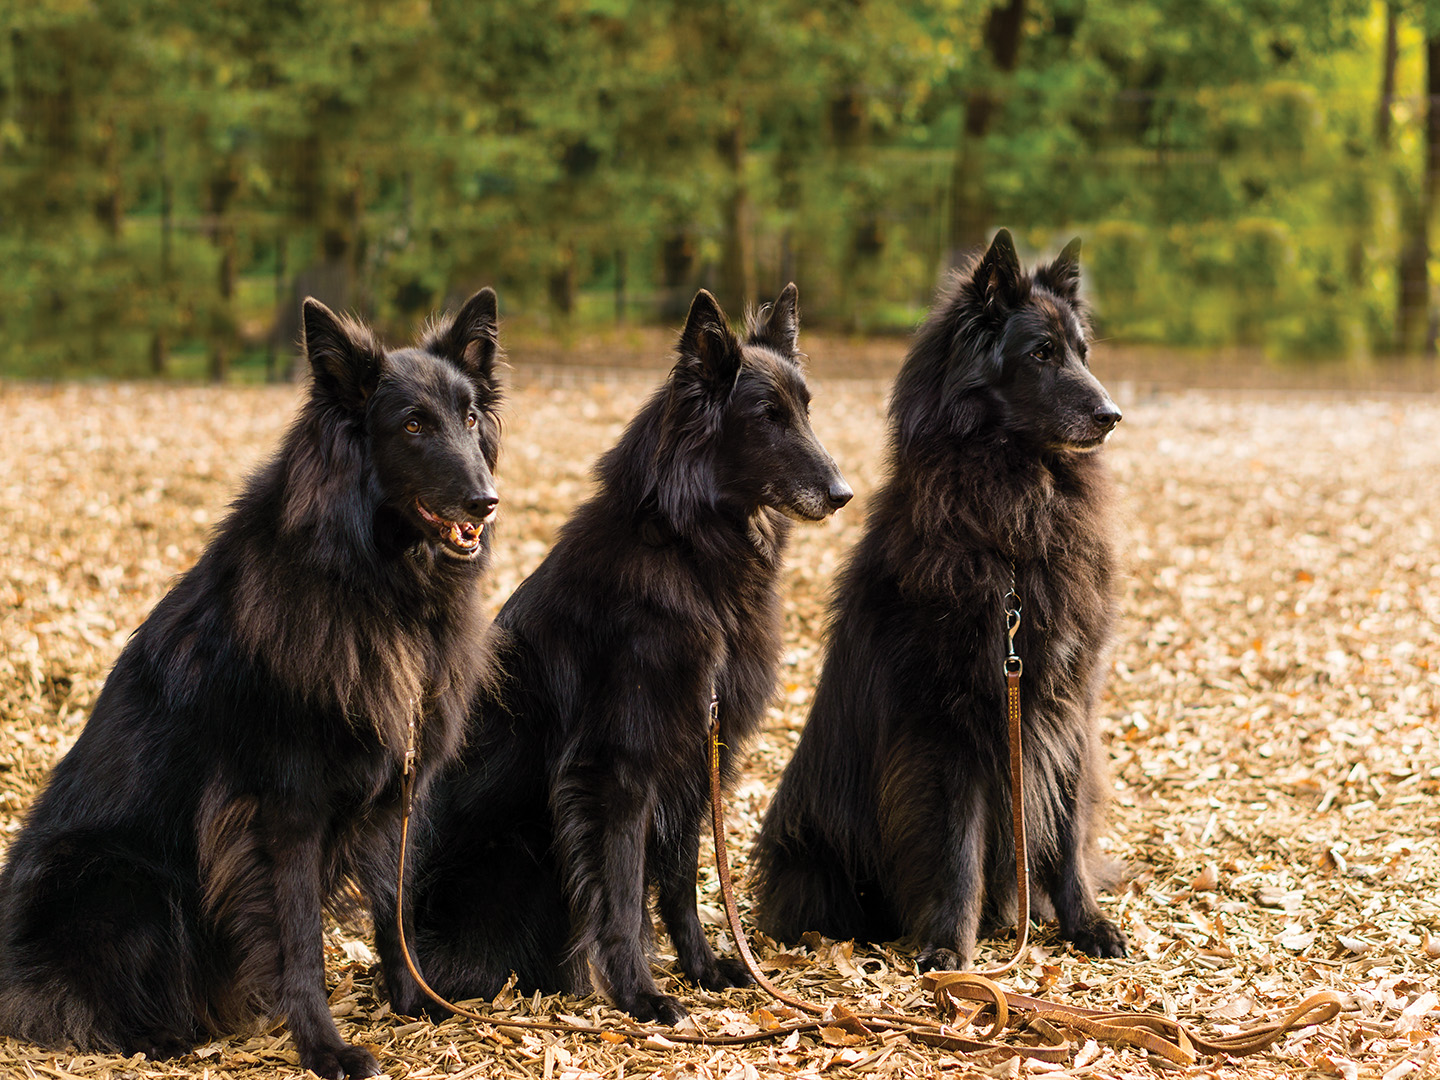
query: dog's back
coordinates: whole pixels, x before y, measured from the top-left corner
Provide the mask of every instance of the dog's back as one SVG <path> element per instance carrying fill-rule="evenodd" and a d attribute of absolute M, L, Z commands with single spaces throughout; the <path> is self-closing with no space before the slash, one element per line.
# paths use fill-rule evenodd
<path fill-rule="evenodd" d="M 754 852 L 759 925 L 786 942 L 811 929 L 837 938 L 916 939 L 923 965 L 968 964 L 982 917 L 992 924 L 1009 915 L 1014 893 L 1004 701 L 1005 596 L 1013 587 L 1025 609 L 1017 645 L 1024 660 L 1025 755 L 1029 776 L 1026 819 L 1041 902 L 1052 901 L 1067 937 L 1105 956 L 1123 947 L 1123 938 L 1095 909 L 1090 865 L 1100 790 L 1093 711 L 1112 619 L 1108 484 L 1096 449 L 1120 415 L 1084 365 L 1085 327 L 1075 296 L 1074 250 L 1027 278 L 1003 233 L 989 253 L 939 299 L 899 375 L 891 405 L 889 479 L 875 496 L 864 534 L 836 585 L 827 655 L 807 727 L 769 807 Z"/>

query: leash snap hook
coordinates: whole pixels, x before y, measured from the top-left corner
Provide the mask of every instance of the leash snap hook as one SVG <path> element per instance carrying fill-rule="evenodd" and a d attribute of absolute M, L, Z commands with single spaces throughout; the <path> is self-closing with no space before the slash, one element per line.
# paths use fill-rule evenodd
<path fill-rule="evenodd" d="M 412 709 L 408 722 L 407 742 L 403 756 L 402 771 L 402 777 L 408 778 L 414 770 L 417 753 L 417 734 L 415 717 Z"/>
<path fill-rule="evenodd" d="M 1004 595 L 1002 603 L 1005 615 L 1008 651 L 1003 664 L 1005 675 L 1021 675 L 1023 668 L 1023 663 L 1016 651 L 1015 640 L 1021 621 L 1022 606 L 1018 594 L 1013 587 Z"/>

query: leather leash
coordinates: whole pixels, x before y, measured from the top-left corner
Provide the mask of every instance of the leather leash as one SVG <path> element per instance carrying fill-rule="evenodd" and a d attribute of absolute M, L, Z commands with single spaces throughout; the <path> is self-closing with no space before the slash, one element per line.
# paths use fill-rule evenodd
<path fill-rule="evenodd" d="M 1022 611 L 1012 563 L 1010 588 L 1001 601 L 1006 619 L 1007 651 L 1002 666 L 1005 675 L 1017 896 L 1016 946 L 1009 960 L 997 967 L 971 972 L 927 972 L 921 985 L 932 993 L 941 1016 L 958 1017 L 960 999 L 977 1003 L 963 1016 L 966 1024 L 993 1015 L 990 1027 L 977 1038 L 965 1037 L 946 1025 L 896 1014 L 848 1013 L 861 1024 L 903 1031 L 919 1042 L 965 1052 L 1000 1050 L 1053 1062 L 1068 1060 L 1073 1049 L 1059 1028 L 1117 1046 L 1134 1045 L 1180 1065 L 1193 1065 L 1198 1053 L 1244 1056 L 1264 1049 L 1293 1029 L 1328 1022 L 1341 1012 L 1341 998 L 1331 990 L 1310 995 L 1283 1020 L 1267 1023 L 1236 1035 L 1207 1038 L 1163 1015 L 1095 1010 L 1037 999 L 1005 990 L 992 979 L 1013 969 L 1022 959 L 1028 938 L 1029 908 L 1028 847 L 1025 828 L 1021 693 L 1023 662 L 1014 648 Z M 827 1011 L 783 992 L 762 974 L 746 939 L 734 895 L 724 839 L 723 793 L 720 781 L 719 701 L 712 691 L 710 776 L 716 867 L 729 928 L 748 971 L 762 989 L 787 1005 L 814 1014 Z M 992 1041 L 1006 1028 L 1021 1029 L 1036 1041 L 1019 1045 Z"/>
<path fill-rule="evenodd" d="M 425 982 L 407 945 L 403 915 L 408 829 L 413 807 L 417 726 L 412 715 L 403 766 L 401 835 L 397 877 L 396 919 L 402 958 L 412 978 L 426 996 L 446 1010 L 492 1028 L 569 1033 L 600 1037 L 612 1042 L 656 1040 L 652 1045 L 738 1046 L 800 1032 L 834 1030 L 867 1037 L 896 1031 L 922 1043 L 960 1052 L 1001 1051 L 1054 1063 L 1069 1061 L 1074 1049 L 1061 1029 L 1118 1046 L 1133 1045 L 1180 1065 L 1193 1065 L 1198 1054 L 1248 1055 L 1264 1049 L 1293 1029 L 1328 1022 L 1341 1012 L 1341 998 L 1330 990 L 1309 996 L 1285 1018 L 1235 1035 L 1206 1038 L 1174 1020 L 1157 1014 L 1110 1012 L 1045 1001 L 1005 990 L 992 978 L 1009 972 L 1021 961 L 1028 939 L 1029 907 L 1028 849 L 1025 830 L 1020 681 L 1024 666 L 1014 647 L 1022 613 L 1012 565 L 1011 587 L 1003 599 L 1008 647 L 1004 661 L 1018 914 L 1015 951 L 1006 963 L 978 972 L 927 972 L 921 983 L 933 996 L 943 1021 L 894 1013 L 852 1011 L 838 1003 L 823 1007 L 783 991 L 763 975 L 751 949 L 740 918 L 725 844 L 725 807 L 720 771 L 720 701 L 713 687 L 709 709 L 710 733 L 709 775 L 716 870 L 727 921 L 738 952 L 755 983 L 774 999 L 812 1018 L 776 1024 L 757 1032 L 734 1036 L 689 1035 L 669 1029 L 534 1020 L 481 1014 L 445 999 Z M 990 1018 L 989 1027 L 976 1038 L 961 1034 L 960 1027 Z M 1005 1030 L 1023 1042 L 994 1041 Z"/>

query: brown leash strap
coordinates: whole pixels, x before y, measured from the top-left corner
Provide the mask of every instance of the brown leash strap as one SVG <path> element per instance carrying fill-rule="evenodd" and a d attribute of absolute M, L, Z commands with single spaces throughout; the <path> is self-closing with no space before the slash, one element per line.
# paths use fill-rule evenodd
<path fill-rule="evenodd" d="M 834 1029 L 865 1037 L 896 1031 L 920 1042 L 958 1052 L 1000 1051 L 1057 1063 L 1069 1060 L 1074 1050 L 1061 1029 L 1120 1046 L 1133 1044 L 1181 1065 L 1193 1064 L 1198 1053 L 1239 1056 L 1260 1051 L 1294 1028 L 1330 1021 L 1341 1009 L 1340 997 L 1329 990 L 1311 996 L 1283 1020 L 1236 1035 L 1207 1040 L 1165 1016 L 1097 1011 L 1045 1001 L 1006 991 L 990 978 L 1010 971 L 1021 961 L 1028 939 L 1029 905 L 1028 855 L 1025 831 L 1020 679 L 1024 667 L 1013 646 L 1022 610 L 1013 586 L 1004 599 L 1009 647 L 1004 663 L 1017 883 L 1017 936 L 1012 958 L 1001 966 L 979 972 L 929 972 L 921 983 L 933 995 L 944 1022 L 894 1013 L 853 1012 L 840 1004 L 821 1006 L 786 993 L 770 981 L 759 968 L 740 920 L 726 849 L 724 796 L 721 782 L 719 700 L 712 688 L 709 767 L 716 870 L 727 919 L 737 950 L 754 982 L 773 998 L 813 1018 L 776 1024 L 745 1036 L 692 1035 L 664 1029 L 521 1019 L 479 1013 L 447 1000 L 427 984 L 409 951 L 403 918 L 408 829 L 413 809 L 416 733 L 412 719 L 403 767 L 401 832 L 397 874 L 396 920 L 402 957 L 411 976 L 426 996 L 448 1011 L 497 1029 L 556 1032 L 665 1045 L 737 1046 L 800 1032 Z M 991 1026 L 976 1039 L 956 1029 L 987 1018 Z M 996 1037 L 1007 1030 L 1017 1042 L 995 1042 Z"/>
<path fill-rule="evenodd" d="M 397 873 L 396 923 L 401 954 L 407 970 L 423 993 L 432 1001 L 452 1013 L 497 1029 L 555 1032 L 598 1037 L 614 1042 L 622 1040 L 640 1042 L 652 1040 L 659 1045 L 680 1044 L 711 1046 L 736 1046 L 786 1035 L 793 1031 L 811 1031 L 820 1029 L 826 1021 L 816 1020 L 780 1025 L 747 1035 L 731 1036 L 685 1034 L 666 1028 L 655 1029 L 629 1025 L 623 1026 L 592 1025 L 558 1021 L 544 1021 L 482 1014 L 449 1001 L 431 987 L 420 972 L 408 946 L 404 922 L 405 871 L 408 846 L 408 829 L 413 810 L 415 741 L 415 728 L 412 720 L 402 776 L 401 834 Z M 843 1022 L 843 1016 L 838 1019 L 835 1010 L 823 1010 L 834 1022 Z"/>
<path fill-rule="evenodd" d="M 599 1037 L 614 1041 L 634 1041 L 657 1040 L 662 1043 L 714 1046 L 732 1046 L 784 1035 L 791 1030 L 813 1030 L 820 1025 L 815 1022 L 786 1025 L 749 1036 L 722 1036 L 690 1035 L 667 1029 L 650 1029 L 637 1026 L 613 1026 L 580 1024 L 562 1021 L 543 1021 L 482 1014 L 449 1001 L 430 986 L 418 969 L 407 943 L 403 915 L 404 909 L 405 869 L 408 844 L 408 828 L 413 808 L 413 753 L 407 751 L 406 765 L 402 780 L 402 810 L 397 882 L 396 921 L 402 958 L 409 973 L 423 993 L 432 1001 L 452 1013 L 494 1028 L 565 1033 Z"/>
<path fill-rule="evenodd" d="M 816 1015 L 825 1014 L 826 1008 L 790 995 L 773 984 L 761 971 L 743 931 L 726 851 L 725 834 L 725 811 L 720 766 L 721 745 L 718 696 L 713 691 L 710 707 L 710 755 L 709 772 L 713 831 L 717 876 L 725 912 L 736 948 L 750 975 L 761 988 L 773 998 L 801 1011 Z"/>
<path fill-rule="evenodd" d="M 1116 1046 L 1134 1045 L 1179 1064 L 1194 1064 L 1197 1054 L 1244 1056 L 1263 1050 L 1294 1029 L 1329 1022 L 1341 1012 L 1342 1000 L 1334 991 L 1320 991 L 1306 998 L 1282 1020 L 1269 1022 L 1233 1035 L 1206 1037 L 1176 1020 L 1158 1014 L 1109 1011 L 1072 1006 L 1007 992 L 1005 1004 L 1011 1010 Z M 931 972 L 922 977 L 922 986 L 934 995 L 939 1009 L 954 1008 L 953 998 L 983 1002 L 982 1008 L 994 1006 L 993 994 L 972 984 L 973 975 L 955 972 Z"/>
<path fill-rule="evenodd" d="M 1008 647 L 1004 663 L 1017 895 L 1016 947 L 1007 963 L 979 972 L 928 972 L 921 984 L 933 993 L 941 1016 L 957 1017 L 956 998 L 977 1002 L 963 1017 L 966 1024 L 992 1014 L 991 1026 L 977 1038 L 962 1036 L 950 1026 L 924 1019 L 884 1013 L 847 1013 L 863 1030 L 902 1030 L 917 1041 L 960 1052 L 1003 1050 L 1052 1062 L 1067 1061 L 1073 1050 L 1059 1027 L 1117 1046 L 1134 1045 L 1178 1064 L 1191 1065 L 1198 1053 L 1242 1056 L 1263 1050 L 1292 1029 L 1331 1021 L 1342 1008 L 1339 996 L 1328 990 L 1310 996 L 1285 1018 L 1237 1035 L 1208 1039 L 1161 1015 L 1106 1012 L 1049 1002 L 1004 990 L 991 978 L 1011 971 L 1022 959 L 1028 939 L 1029 907 L 1028 847 L 1025 827 L 1021 692 L 1022 661 L 1014 646 L 1022 615 L 1012 567 L 1011 588 L 1003 599 Z M 716 868 L 727 920 L 738 951 L 755 983 L 777 1000 L 811 1014 L 835 1013 L 782 992 L 761 972 L 748 943 L 735 900 L 725 841 L 724 803 L 720 772 L 719 699 L 712 691 L 710 777 Z M 1006 1028 L 1017 1028 L 1028 1041 L 1019 1045 L 992 1041 Z"/>
<path fill-rule="evenodd" d="M 1017 909 L 1016 942 L 1010 959 L 1005 964 L 973 973 L 992 978 L 1007 974 L 1019 964 L 1028 943 L 1030 917 L 1028 851 L 1024 809 L 1024 775 L 1022 745 L 1022 719 L 1020 682 L 1023 671 L 1023 661 L 1016 652 L 1015 638 L 1020 626 L 1022 606 L 1015 588 L 1014 569 L 1012 564 L 1011 586 L 1002 603 L 1006 619 L 1007 653 L 1002 664 L 1006 685 L 1007 732 L 1010 770 Z"/>

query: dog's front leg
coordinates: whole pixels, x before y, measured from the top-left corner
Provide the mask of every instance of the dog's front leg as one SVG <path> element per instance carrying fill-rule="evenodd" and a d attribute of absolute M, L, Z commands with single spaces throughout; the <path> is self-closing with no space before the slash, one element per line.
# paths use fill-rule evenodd
<path fill-rule="evenodd" d="M 594 756 L 606 765 L 572 763 L 562 769 L 553 786 L 553 805 L 557 847 L 560 854 L 573 921 L 579 932 L 578 948 L 587 950 L 604 986 L 615 1005 L 640 1020 L 674 1024 L 688 1014 L 677 998 L 660 992 L 651 972 L 647 948 L 653 936 L 646 897 L 645 858 L 648 834 L 654 816 L 655 792 L 646 778 L 651 771 L 611 748 Z"/>
<path fill-rule="evenodd" d="M 1098 812 L 1090 786 L 1077 776 L 1064 776 L 1053 788 L 1051 812 L 1055 818 L 1056 842 L 1038 860 L 1037 877 L 1050 898 L 1060 925 L 1061 936 L 1082 952 L 1095 957 L 1112 958 L 1126 956 L 1128 941 L 1122 930 L 1104 916 L 1095 898 L 1095 886 L 1086 860 L 1089 853 L 1085 833 L 1089 818 Z"/>
<path fill-rule="evenodd" d="M 704 989 L 713 990 L 749 985 L 752 980 L 743 962 L 735 958 L 718 958 L 706 938 L 699 922 L 696 899 L 700 826 L 700 811 L 696 808 L 678 827 L 679 835 L 654 836 L 651 846 L 651 864 L 656 870 L 659 910 L 676 950 L 679 963 L 687 975 Z"/>
<path fill-rule="evenodd" d="M 318 830 L 284 829 L 270 831 L 270 853 L 274 869 L 274 915 L 281 963 L 278 1008 L 285 1018 L 304 1067 L 330 1080 L 377 1075 L 381 1071 L 370 1052 L 343 1042 L 329 1009 L 325 988 L 322 907 L 322 839 Z"/>
<path fill-rule="evenodd" d="M 984 793 L 944 749 L 921 741 L 908 748 L 897 747 L 881 788 L 880 825 L 892 879 L 891 890 L 905 930 L 918 946 L 917 965 L 920 970 L 969 968 L 973 958 L 983 900 L 987 817 Z"/>

